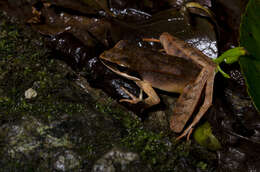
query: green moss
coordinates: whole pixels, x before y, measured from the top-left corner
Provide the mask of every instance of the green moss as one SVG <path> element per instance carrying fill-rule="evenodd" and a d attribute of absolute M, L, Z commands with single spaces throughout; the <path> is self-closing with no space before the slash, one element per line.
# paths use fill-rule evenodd
<path fill-rule="evenodd" d="M 118 120 L 118 123 L 122 125 L 121 127 L 125 128 L 125 131 L 122 135 L 119 145 L 126 148 L 138 153 L 142 162 L 149 165 L 154 171 L 182 171 L 187 170 L 184 168 L 192 168 L 190 167 L 198 168 L 204 171 L 214 171 L 214 168 L 212 168 L 212 164 L 208 164 L 215 158 L 215 153 L 211 158 L 210 156 L 213 155 L 207 152 L 200 152 L 200 148 L 194 146 L 194 145 L 191 141 L 183 142 L 176 142 L 169 133 L 159 132 L 161 133 L 156 133 L 145 128 L 139 120 L 124 110 L 120 108 L 113 106 L 112 100 L 102 103 L 96 104 L 96 108 L 101 112 L 108 116 L 113 116 L 114 119 Z M 188 159 L 187 163 L 189 164 L 189 167 L 185 167 L 180 159 Z"/>
<path fill-rule="evenodd" d="M 122 143 L 123 145 L 128 147 L 135 151 L 140 153 L 141 159 L 147 161 L 152 164 L 155 164 L 162 160 L 161 158 L 166 158 L 162 156 L 160 156 L 160 161 L 158 158 L 157 158 L 159 154 L 162 155 L 162 152 L 166 151 L 166 147 L 167 148 L 162 142 L 161 139 L 163 138 L 161 134 L 157 134 L 152 132 L 146 131 L 142 129 L 138 128 L 140 129 L 135 129 L 135 131 L 130 131 L 128 136 L 122 139 Z"/>
<path fill-rule="evenodd" d="M 65 72 L 63 76 L 57 71 L 62 68 L 57 61 L 47 59 L 48 55 L 48 50 L 44 46 L 42 38 L 36 35 L 31 35 L 16 25 L 5 20 L 1 20 L 0 27 L 0 94 L 1 113 L 6 115 L 18 112 L 25 112 L 29 114 L 45 114 L 49 116 L 65 112 L 69 114 L 72 114 L 76 112 L 81 112 L 86 108 L 81 103 L 63 102 L 55 93 L 59 90 L 70 86 L 70 82 L 64 79 L 67 73 Z M 38 97 L 29 100 L 26 100 L 23 93 L 32 86 L 37 91 Z"/>
<path fill-rule="evenodd" d="M 106 102 L 103 104 L 97 104 L 96 107 L 97 109 L 107 115 L 112 116 L 119 121 L 121 121 L 119 123 L 125 128 L 125 132 L 119 144 L 123 147 L 129 148 L 131 150 L 135 152 L 138 152 L 141 158 L 141 160 L 152 165 L 152 166 L 164 161 L 167 157 L 168 156 L 164 156 L 168 149 L 168 147 L 162 140 L 165 134 L 161 133 L 155 133 L 144 129 L 141 122 L 138 119 L 134 118 L 128 113 L 117 107 L 115 107 L 111 106 L 111 102 Z M 162 156 L 157 156 L 160 155 Z"/>

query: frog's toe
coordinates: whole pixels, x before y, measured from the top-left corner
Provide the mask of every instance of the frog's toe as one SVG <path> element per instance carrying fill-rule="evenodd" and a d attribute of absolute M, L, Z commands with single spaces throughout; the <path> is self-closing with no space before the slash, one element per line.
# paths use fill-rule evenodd
<path fill-rule="evenodd" d="M 119 102 L 127 102 L 132 104 L 136 104 L 141 101 L 141 100 L 137 98 L 135 99 L 120 99 Z"/>
<path fill-rule="evenodd" d="M 188 141 L 193 130 L 193 128 L 187 128 L 181 135 L 176 138 L 176 140 L 179 140 L 186 136 L 186 138 Z"/>

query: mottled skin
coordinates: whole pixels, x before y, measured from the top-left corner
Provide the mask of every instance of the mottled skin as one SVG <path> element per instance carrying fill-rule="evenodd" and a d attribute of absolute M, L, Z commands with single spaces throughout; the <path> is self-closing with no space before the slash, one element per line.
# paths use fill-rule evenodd
<path fill-rule="evenodd" d="M 159 98 L 152 87 L 171 92 L 176 92 L 181 94 L 177 102 L 172 117 L 171 115 L 170 126 L 174 132 L 181 132 L 183 129 L 186 123 L 194 111 L 199 100 L 204 87 L 205 87 L 205 96 L 204 101 L 193 121 L 178 138 L 179 139 L 187 135 L 189 136 L 193 128 L 200 119 L 205 113 L 211 105 L 212 101 L 213 85 L 216 66 L 212 60 L 198 50 L 181 40 L 167 33 L 163 33 L 160 37 L 160 41 L 168 55 L 163 55 L 159 53 L 148 51 L 143 50 L 145 49 L 129 47 L 126 41 L 119 41 L 115 47 L 101 54 L 100 57 L 105 65 L 114 72 L 118 74 L 134 81 L 148 96 L 144 101 L 141 96 L 137 98 L 125 90 L 133 100 L 127 99 L 119 100 L 132 103 L 136 103 L 143 100 L 148 106 L 151 106 L 160 102 Z M 122 72 L 113 65 L 109 65 L 107 62 L 121 66 L 139 74 L 138 78 L 127 71 Z"/>

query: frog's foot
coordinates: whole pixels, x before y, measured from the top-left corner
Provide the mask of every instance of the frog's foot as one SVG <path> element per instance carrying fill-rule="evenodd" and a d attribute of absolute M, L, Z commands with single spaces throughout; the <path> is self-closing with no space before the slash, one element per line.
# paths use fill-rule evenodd
<path fill-rule="evenodd" d="M 178 140 L 180 140 L 181 139 L 187 135 L 187 139 L 188 141 L 193 130 L 193 128 L 189 128 L 189 130 L 187 129 L 179 136 L 175 139 Z"/>
<path fill-rule="evenodd" d="M 143 94 L 141 89 L 140 92 L 139 98 L 138 98 L 131 93 L 127 90 L 125 88 L 121 87 L 122 90 L 130 97 L 132 98 L 130 99 L 120 99 L 119 102 L 127 102 L 132 104 L 136 104 L 141 101 L 143 100 Z"/>

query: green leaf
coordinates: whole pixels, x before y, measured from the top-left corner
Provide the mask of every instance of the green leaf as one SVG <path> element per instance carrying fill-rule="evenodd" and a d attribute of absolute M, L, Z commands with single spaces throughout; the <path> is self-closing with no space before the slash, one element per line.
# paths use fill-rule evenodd
<path fill-rule="evenodd" d="M 259 111 L 260 105 L 260 66 L 260 61 L 258 60 L 251 59 L 251 57 L 249 56 L 244 56 L 239 58 L 241 59 L 239 60 L 243 75 L 245 77 L 246 83 L 248 87 L 248 91 L 254 103 L 254 104 L 258 109 Z"/>
<path fill-rule="evenodd" d="M 242 18 L 240 29 L 240 46 L 243 46 L 247 50 L 250 55 L 243 56 L 239 60 L 240 65 L 245 78 L 248 89 L 249 94 L 254 102 L 255 105 L 259 112 L 260 108 L 260 79 L 259 75 L 260 69 L 260 18 L 260 0 L 250 0 L 248 3 L 246 10 Z"/>
<path fill-rule="evenodd" d="M 209 123 L 207 122 L 204 123 L 204 124 L 198 127 L 194 133 L 194 139 L 202 146 L 214 151 L 220 149 L 221 147 L 221 145 L 217 139 L 212 133 L 211 127 Z"/>
<path fill-rule="evenodd" d="M 230 78 L 230 76 L 221 69 L 219 65 L 220 64 L 224 61 L 228 64 L 233 64 L 231 63 L 237 62 L 240 56 L 248 54 L 247 53 L 247 51 L 243 48 L 245 47 L 237 47 L 230 49 L 223 53 L 222 55 L 215 59 L 212 60 L 217 64 L 217 68 L 216 72 L 218 72 L 218 71 L 226 78 Z"/>
<path fill-rule="evenodd" d="M 242 16 L 242 20 L 240 28 L 240 45 L 246 48 L 247 50 L 252 56 L 253 57 L 259 60 L 260 60 L 260 9 L 260 0 L 250 0 L 247 6 L 245 14 Z"/>
<path fill-rule="evenodd" d="M 246 54 L 246 50 L 242 47 L 237 47 L 230 49 L 226 51 L 217 58 L 213 60 L 215 61 L 213 62 L 217 62 L 215 63 L 219 64 L 224 61 L 226 62 L 224 63 L 231 64 L 238 61 L 239 57 Z"/>

